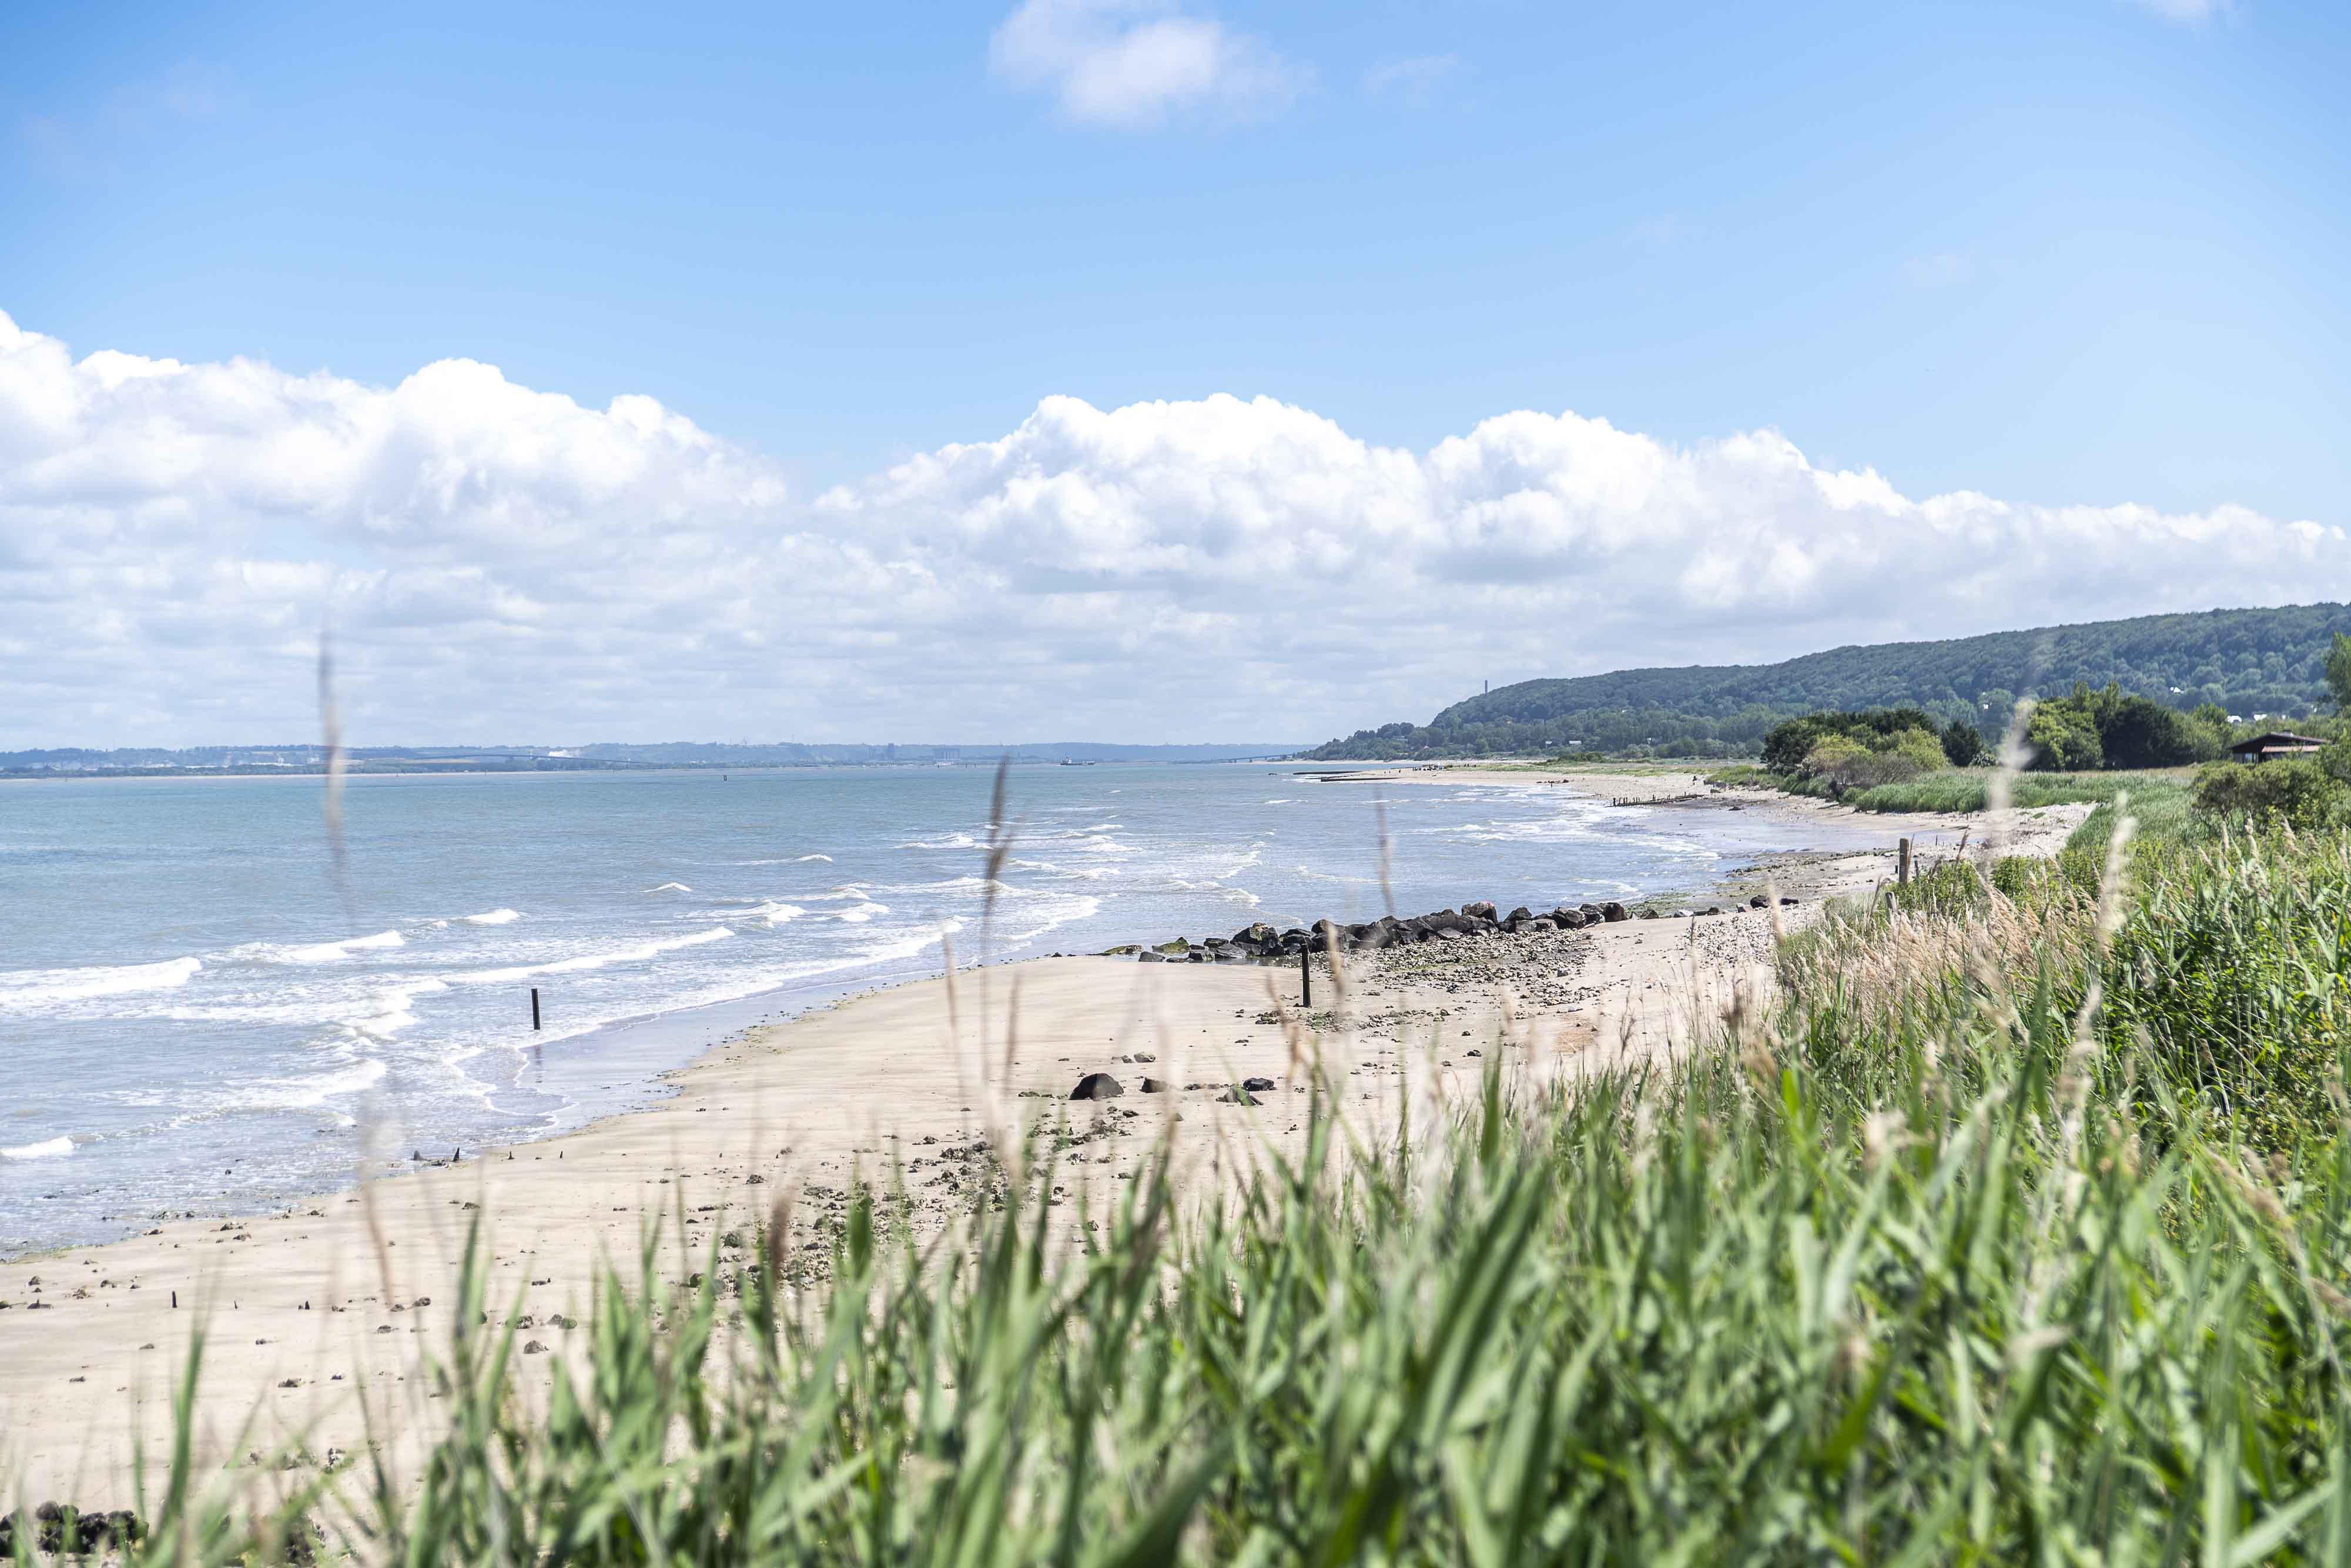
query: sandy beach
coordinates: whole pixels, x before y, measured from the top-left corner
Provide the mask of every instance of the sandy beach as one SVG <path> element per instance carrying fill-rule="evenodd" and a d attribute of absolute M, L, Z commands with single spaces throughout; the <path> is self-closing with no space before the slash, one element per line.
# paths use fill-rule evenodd
<path fill-rule="evenodd" d="M 1175 1139 L 1179 1166 L 1208 1184 L 1300 1134 L 1310 1056 L 1343 1087 L 1345 1111 L 1384 1129 L 1475 1079 L 1491 1051 L 1540 1077 L 1663 1054 L 1736 988 L 1766 986 L 1775 923 L 1812 919 L 1824 899 L 1866 892 L 1892 873 L 1891 845 L 1906 835 L 1930 859 L 1987 831 L 1981 818 L 1871 818 L 1886 847 L 1866 853 L 1785 854 L 1741 867 L 1707 897 L 1732 913 L 1696 919 L 1635 919 L 1587 931 L 1391 948 L 1319 971 L 1314 1009 L 1300 1009 L 1295 968 L 1050 957 L 896 987 L 724 1040 L 674 1079 L 672 1098 L 564 1136 L 507 1148 L 406 1151 L 357 1185 L 264 1217 L 193 1214 L 110 1246 L 71 1248 L 0 1267 L 0 1465 L 27 1497 L 129 1506 L 135 1464 L 154 1475 L 169 1453 L 172 1390 L 194 1331 L 207 1334 L 196 1424 L 202 1456 L 234 1462 L 255 1456 L 295 1479 L 389 1433 L 385 1458 L 410 1466 L 435 1427 L 422 1358 L 446 1342 L 457 1257 L 477 1219 L 489 1240 L 489 1300 L 517 1312 L 529 1357 L 585 1362 L 581 1321 L 604 1259 L 633 1274 L 638 1241 L 653 1217 L 665 1217 L 660 1269 L 675 1276 L 706 1267 L 715 1239 L 723 1263 L 785 1197 L 793 1249 L 820 1260 L 854 1184 L 904 1176 L 917 1231 L 958 1211 L 990 1140 L 1028 1121 L 1066 1113 L 1078 1141 L 1063 1152 L 1063 1186 L 1113 1191 L 1163 1134 Z M 1751 791 L 1710 791 L 1696 773 L 1577 773 L 1562 786 L 1613 800 L 1704 795 L 1710 805 L 1807 815 L 1840 809 Z M 2086 810 L 2077 806 L 2022 814 L 2001 827 L 2014 852 L 2052 853 Z M 1375 771 L 1380 781 L 1544 782 L 1526 770 Z M 1125 1092 L 1110 1102 L 1070 1103 L 1078 1078 L 1098 1071 L 1118 1078 Z M 1253 1076 L 1275 1081 L 1252 1104 L 1221 1099 L 1228 1085 Z M 1742 907 L 1766 888 L 1801 901 L 1784 911 Z"/>

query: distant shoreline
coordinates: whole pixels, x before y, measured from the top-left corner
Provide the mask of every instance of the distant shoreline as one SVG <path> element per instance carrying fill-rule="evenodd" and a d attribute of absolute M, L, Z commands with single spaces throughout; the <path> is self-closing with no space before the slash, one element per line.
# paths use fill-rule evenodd
<path fill-rule="evenodd" d="M 344 769 L 345 778 L 492 777 L 593 774 L 771 774 L 832 768 L 885 769 L 990 768 L 998 765 L 997 758 L 935 760 L 912 759 L 742 763 L 642 762 L 588 759 L 573 765 L 502 767 L 424 765 L 392 767 L 357 764 Z M 101 779 L 322 779 L 328 777 L 323 768 L 258 766 L 250 768 L 153 767 L 75 769 L 26 768 L 0 769 L 0 782 L 42 782 Z M 1061 761 L 1046 758 L 1014 756 L 1009 764 L 1017 768 L 1074 766 L 1280 766 L 1292 759 L 1280 757 L 1255 757 L 1181 758 L 1128 758 Z"/>

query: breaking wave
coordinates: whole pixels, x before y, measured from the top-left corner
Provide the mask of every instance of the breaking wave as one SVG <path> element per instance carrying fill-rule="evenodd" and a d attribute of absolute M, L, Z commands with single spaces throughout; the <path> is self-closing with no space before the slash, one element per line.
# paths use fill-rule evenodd
<path fill-rule="evenodd" d="M 192 956 L 153 963 L 126 966 L 0 972 L 0 1009 L 29 1009 L 103 997 L 173 988 L 183 985 L 203 968 L 202 961 Z"/>

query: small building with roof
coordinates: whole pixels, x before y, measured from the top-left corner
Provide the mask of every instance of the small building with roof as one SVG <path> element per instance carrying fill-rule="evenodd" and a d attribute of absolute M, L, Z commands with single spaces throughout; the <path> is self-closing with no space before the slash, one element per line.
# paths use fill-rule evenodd
<path fill-rule="evenodd" d="M 2328 744 L 2325 739 L 2287 732 L 2268 732 L 2231 745 L 2230 750 L 2233 759 L 2239 763 L 2250 765 L 2273 759 L 2317 752 Z"/>

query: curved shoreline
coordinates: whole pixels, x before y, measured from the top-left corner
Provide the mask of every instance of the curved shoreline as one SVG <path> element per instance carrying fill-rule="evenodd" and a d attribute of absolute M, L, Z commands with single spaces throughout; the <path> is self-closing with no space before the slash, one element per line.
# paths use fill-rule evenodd
<path fill-rule="evenodd" d="M 942 1222 L 961 1200 L 938 1153 L 1058 1107 L 1082 1072 L 1109 1071 L 1125 1083 L 1109 1124 L 1127 1130 L 1071 1176 L 1107 1189 L 1165 1133 L 1191 1162 L 1230 1165 L 1260 1139 L 1280 1147 L 1298 1120 L 1279 1090 L 1255 1106 L 1220 1103 L 1215 1092 L 1246 1075 L 1286 1080 L 1297 1070 L 1290 1029 L 1301 1020 L 1370 1124 L 1393 1129 L 1397 1113 L 1481 1065 L 1449 1054 L 1512 1036 L 1526 1070 L 1552 1074 L 1676 1049 L 1704 991 L 1762 980 L 1775 915 L 1758 910 L 1698 921 L 1635 920 L 1558 937 L 1416 945 L 1349 962 L 1345 993 L 1318 960 L 1317 1013 L 1298 1018 L 1295 972 L 1239 965 L 1130 965 L 1099 957 L 1038 957 L 864 989 L 730 1032 L 658 1077 L 661 1099 L 551 1136 L 395 1167 L 269 1215 L 170 1221 L 124 1241 L 58 1249 L 0 1267 L 0 1470 L 38 1496 L 99 1479 L 123 1496 L 135 1454 L 167 1454 L 171 1385 L 193 1326 L 210 1318 L 200 1442 L 214 1458 L 269 1448 L 301 1429 L 312 1455 L 362 1443 L 356 1392 L 392 1403 L 396 1460 L 431 1434 L 420 1357 L 446 1333 L 451 1270 L 473 1221 L 490 1227 L 490 1297 L 521 1303 L 556 1358 L 579 1363 L 584 1336 L 545 1325 L 585 1310 L 600 1255 L 628 1262 L 649 1216 L 667 1216 L 662 1271 L 677 1277 L 704 1266 L 715 1241 L 795 1192 L 794 1245 L 818 1248 L 853 1181 L 904 1171 L 918 1227 Z M 1725 894 L 1761 881 L 1796 894 L 1803 919 L 1828 895 L 1868 888 L 1888 863 L 1875 851 L 1769 856 L 1716 883 Z M 1141 1056 L 1178 1092 L 1144 1096 Z"/>

